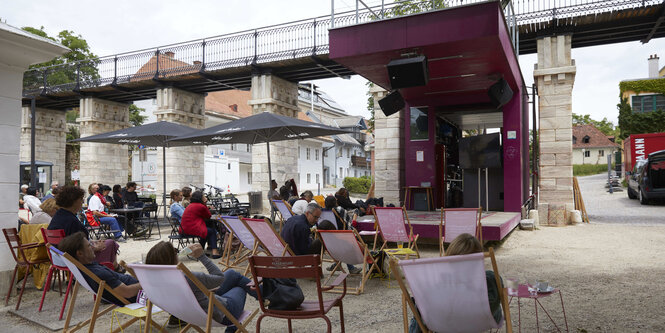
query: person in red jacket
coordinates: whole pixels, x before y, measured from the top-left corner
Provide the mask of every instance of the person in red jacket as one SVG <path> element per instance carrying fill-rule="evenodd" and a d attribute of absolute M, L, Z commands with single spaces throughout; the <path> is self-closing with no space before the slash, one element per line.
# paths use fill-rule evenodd
<path fill-rule="evenodd" d="M 195 191 L 190 197 L 191 202 L 185 209 L 181 221 L 180 232 L 184 234 L 201 237 L 200 243 L 204 249 L 207 241 L 212 253 L 212 258 L 215 259 L 221 258 L 217 243 L 217 233 L 215 229 L 206 225 L 206 220 L 210 219 L 211 213 L 205 204 L 207 199 L 201 191 Z"/>

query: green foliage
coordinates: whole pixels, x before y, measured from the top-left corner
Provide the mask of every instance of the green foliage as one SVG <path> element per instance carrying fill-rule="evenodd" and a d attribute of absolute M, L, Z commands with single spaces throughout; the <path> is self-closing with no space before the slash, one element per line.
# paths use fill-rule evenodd
<path fill-rule="evenodd" d="M 590 118 L 590 115 L 586 114 L 587 115 L 580 115 L 573 113 L 572 116 L 573 125 L 585 125 L 589 124 L 593 125 L 602 132 L 606 135 L 615 135 L 615 131 L 614 124 L 605 117 L 600 121 L 595 120 Z"/>
<path fill-rule="evenodd" d="M 633 91 L 636 93 L 648 92 L 655 93 L 665 94 L 665 79 L 657 79 L 646 80 L 628 81 L 624 81 L 619 83 L 620 93 L 622 97 L 625 91 Z"/>
<path fill-rule="evenodd" d="M 363 176 L 364 177 L 345 177 L 343 181 L 344 186 L 349 192 L 356 193 L 368 193 L 371 186 L 372 181 L 371 177 L 367 177 Z"/>
<path fill-rule="evenodd" d="M 399 3 L 399 4 L 391 8 L 385 15 L 385 17 L 394 17 L 414 14 L 427 11 L 441 9 L 446 7 L 445 0 L 406 0 Z"/>
<path fill-rule="evenodd" d="M 142 114 L 140 113 L 146 110 L 144 108 L 140 108 L 134 104 L 130 104 L 129 107 L 129 120 L 132 125 L 134 127 L 142 125 L 147 118 L 147 116 L 140 115 Z"/>
<path fill-rule="evenodd" d="M 99 77 L 96 65 L 99 61 L 95 59 L 97 56 L 91 52 L 87 41 L 80 35 L 76 35 L 73 31 L 65 30 L 61 31 L 56 37 L 52 37 L 47 34 L 43 26 L 38 29 L 31 27 L 22 27 L 23 30 L 54 41 L 70 49 L 70 52 L 62 56 L 56 58 L 50 61 L 30 66 L 30 69 L 59 65 L 59 67 L 46 72 L 46 80 L 48 85 L 51 86 L 69 83 L 75 83 L 78 76 L 82 82 L 87 84 L 94 83 Z M 30 71 L 25 72 L 23 85 L 25 89 L 33 89 L 43 87 L 44 72 Z"/>
<path fill-rule="evenodd" d="M 80 133 L 77 127 L 75 126 L 69 126 L 68 131 L 66 134 L 66 140 L 68 141 L 80 138 Z M 74 144 L 78 145 L 78 143 L 71 143 Z"/>
<path fill-rule="evenodd" d="M 631 134 L 654 133 L 665 132 L 665 112 L 662 110 L 658 110 L 651 112 L 636 113 L 632 111 L 631 107 L 628 103 L 627 99 L 622 98 L 620 103 L 617 106 L 619 110 L 619 124 L 620 130 L 619 137 L 623 140 Z"/>
<path fill-rule="evenodd" d="M 366 82 L 367 90 L 366 95 L 368 96 L 367 101 L 367 109 L 370 113 L 370 118 L 368 121 L 368 130 L 372 133 L 374 132 L 375 124 L 374 99 L 370 90 L 374 85 L 372 82 L 368 81 Z"/>
<path fill-rule="evenodd" d="M 573 176 L 582 176 L 599 174 L 603 173 L 607 173 L 607 164 L 597 164 L 599 165 L 591 164 L 577 164 L 573 166 Z M 614 165 L 611 166 L 614 168 Z"/>
<path fill-rule="evenodd" d="M 66 112 L 66 122 L 69 123 L 76 123 L 76 120 L 79 116 L 79 112 L 77 108 L 73 109 L 71 109 L 67 111 Z"/>

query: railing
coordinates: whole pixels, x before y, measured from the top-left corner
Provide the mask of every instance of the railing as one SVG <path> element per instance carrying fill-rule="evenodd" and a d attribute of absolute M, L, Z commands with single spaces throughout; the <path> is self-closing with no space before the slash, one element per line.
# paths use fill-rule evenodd
<path fill-rule="evenodd" d="M 24 76 L 24 96 L 42 95 L 68 91 L 78 91 L 82 89 L 145 80 L 158 80 L 185 74 L 203 73 L 232 67 L 254 65 L 295 58 L 329 54 L 328 29 L 369 22 L 413 13 L 487 2 L 483 0 L 437 0 L 413 1 L 405 11 L 403 2 L 394 2 L 387 5 L 364 6 L 365 0 L 362 8 L 340 13 L 331 12 L 330 16 L 297 21 L 197 40 L 119 54 L 28 70 Z M 514 47 L 519 43 L 517 29 L 518 25 L 548 21 L 554 19 L 660 4 L 660 0 L 513 0 L 503 0 L 502 4 Z"/>

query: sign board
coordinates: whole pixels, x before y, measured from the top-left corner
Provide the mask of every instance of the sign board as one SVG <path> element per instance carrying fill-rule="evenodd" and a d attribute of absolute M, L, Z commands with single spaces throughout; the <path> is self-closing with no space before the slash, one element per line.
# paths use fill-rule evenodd
<path fill-rule="evenodd" d="M 39 174 L 39 183 L 47 183 L 47 177 L 46 173 L 42 172 L 40 173 Z"/>
<path fill-rule="evenodd" d="M 80 180 L 80 173 L 78 169 L 75 169 L 71 171 L 71 180 Z"/>

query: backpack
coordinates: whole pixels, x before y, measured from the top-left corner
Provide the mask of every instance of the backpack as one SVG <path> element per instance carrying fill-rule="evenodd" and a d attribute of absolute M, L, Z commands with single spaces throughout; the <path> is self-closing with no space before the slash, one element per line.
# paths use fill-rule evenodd
<path fill-rule="evenodd" d="M 262 288 L 263 299 L 269 301 L 267 304 L 268 308 L 272 310 L 296 310 L 304 300 L 304 295 L 295 278 L 265 278 L 263 281 L 263 290 Z"/>

